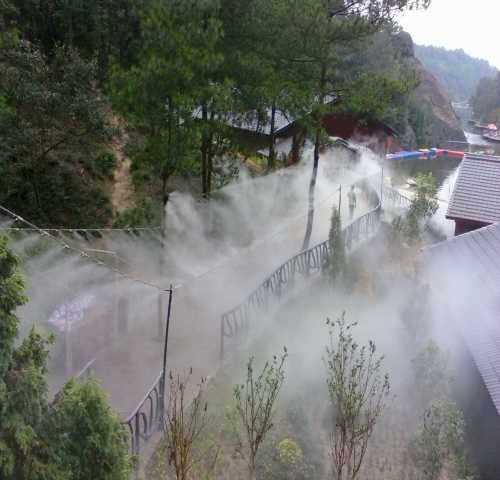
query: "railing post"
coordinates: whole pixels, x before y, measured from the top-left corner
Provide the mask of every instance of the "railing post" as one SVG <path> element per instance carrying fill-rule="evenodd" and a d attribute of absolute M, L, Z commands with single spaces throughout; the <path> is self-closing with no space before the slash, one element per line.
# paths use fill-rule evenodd
<path fill-rule="evenodd" d="M 138 456 L 140 455 L 140 416 L 138 411 L 135 416 L 135 424 L 134 433 L 135 441 L 134 450 L 135 450 L 134 454 Z"/>

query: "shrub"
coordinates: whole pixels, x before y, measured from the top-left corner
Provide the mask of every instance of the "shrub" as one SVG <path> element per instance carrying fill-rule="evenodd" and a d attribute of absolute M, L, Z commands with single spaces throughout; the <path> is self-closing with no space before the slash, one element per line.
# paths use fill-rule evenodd
<path fill-rule="evenodd" d="M 116 160 L 115 156 L 112 152 L 108 150 L 104 150 L 98 154 L 94 160 L 94 170 L 97 175 L 102 176 L 108 178 L 112 177 L 116 167 Z"/>
<path fill-rule="evenodd" d="M 103 392 L 99 386 L 93 379 L 89 378 L 82 383 L 70 380 L 56 398 L 54 405 L 54 429 L 53 436 L 57 446 L 59 460 L 69 473 L 68 478 L 79 480 L 97 479 L 102 480 L 122 480 L 127 478 L 131 470 L 131 462 L 129 458 L 126 432 L 119 419 L 110 408 Z"/>

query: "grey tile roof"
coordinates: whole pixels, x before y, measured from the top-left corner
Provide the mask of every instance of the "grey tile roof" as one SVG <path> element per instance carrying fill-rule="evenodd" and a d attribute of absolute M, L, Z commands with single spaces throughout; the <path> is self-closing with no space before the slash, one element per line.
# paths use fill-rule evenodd
<path fill-rule="evenodd" d="M 482 222 L 489 224 L 500 221 L 500 157 L 472 154 L 466 154 L 460 168 L 454 191 L 451 198 L 447 214 L 447 218 L 468 220 Z"/>
<path fill-rule="evenodd" d="M 423 251 L 424 265 L 432 286 L 438 297 L 446 306 L 447 311 L 452 315 L 448 324 L 457 326 L 470 352 L 497 411 L 500 416 L 500 222 L 429 247 Z"/>

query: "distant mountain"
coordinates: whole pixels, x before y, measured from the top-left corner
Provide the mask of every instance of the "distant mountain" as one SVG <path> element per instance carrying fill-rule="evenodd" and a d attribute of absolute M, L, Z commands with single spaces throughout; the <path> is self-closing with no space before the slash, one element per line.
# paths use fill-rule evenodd
<path fill-rule="evenodd" d="M 429 46 L 421 46 L 415 45 L 415 54 L 429 71 L 435 76 L 444 88 L 448 91 L 449 95 L 453 101 L 460 101 L 469 100 L 481 79 L 487 77 L 494 77 L 498 72 L 496 68 L 490 65 L 487 61 L 471 57 L 462 50 L 446 50 L 445 48 Z"/>

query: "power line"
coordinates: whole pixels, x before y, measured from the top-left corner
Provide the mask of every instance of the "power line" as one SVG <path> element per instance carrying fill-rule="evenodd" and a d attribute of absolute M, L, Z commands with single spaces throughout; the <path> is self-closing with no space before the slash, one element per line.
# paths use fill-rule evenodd
<path fill-rule="evenodd" d="M 15 231 L 31 231 L 40 232 L 40 230 L 51 233 L 53 232 L 55 233 L 59 232 L 66 233 L 76 233 L 87 232 L 91 233 L 108 232 L 125 232 L 132 233 L 138 231 L 157 231 L 161 230 L 161 227 L 136 227 L 114 228 L 54 228 L 28 227 L 24 228 L 18 227 L 0 227 L 0 230 Z"/>
<path fill-rule="evenodd" d="M 53 240 L 62 246 L 63 250 L 70 251 L 76 253 L 81 257 L 89 260 L 101 267 L 109 269 L 118 275 L 130 281 L 138 283 L 155 289 L 161 292 L 171 292 L 172 288 L 164 288 L 149 281 L 133 277 L 110 265 L 98 259 L 84 251 L 70 245 L 61 238 L 50 233 L 50 231 L 39 227 L 19 215 L 0 205 L 0 210 L 13 219 L 27 225 L 32 231 L 36 231 L 43 237 L 47 237 Z"/>

